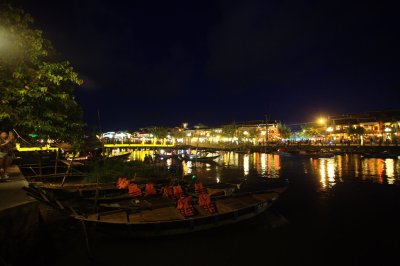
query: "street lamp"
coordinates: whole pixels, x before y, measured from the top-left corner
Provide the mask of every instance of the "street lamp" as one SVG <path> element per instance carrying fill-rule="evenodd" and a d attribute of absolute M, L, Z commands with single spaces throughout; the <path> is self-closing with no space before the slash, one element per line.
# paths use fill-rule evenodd
<path fill-rule="evenodd" d="M 322 125 L 324 125 L 326 123 L 326 119 L 322 117 L 318 119 L 318 123 Z"/>

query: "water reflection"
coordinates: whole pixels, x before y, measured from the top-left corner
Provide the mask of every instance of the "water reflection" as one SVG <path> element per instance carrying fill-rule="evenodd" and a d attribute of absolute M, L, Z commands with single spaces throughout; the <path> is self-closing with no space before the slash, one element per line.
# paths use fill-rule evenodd
<path fill-rule="evenodd" d="M 358 180 L 375 182 L 381 184 L 393 184 L 400 183 L 400 172 L 399 170 L 400 160 L 392 159 L 366 158 L 362 158 L 357 155 L 344 155 L 340 156 L 336 156 L 333 158 L 324 158 L 312 160 L 308 168 L 306 163 L 304 166 L 304 171 L 305 175 L 309 172 L 314 175 L 317 173 L 322 189 L 328 189 L 334 186 L 338 182 L 344 182 L 351 179 L 351 180 L 358 179 Z M 311 167 L 311 171 L 307 170 Z"/>
<path fill-rule="evenodd" d="M 247 153 L 245 156 L 244 154 L 243 160 L 243 164 L 244 174 L 246 177 L 249 173 L 249 169 L 250 167 L 249 163 L 250 161 L 249 156 Z"/>
<path fill-rule="evenodd" d="M 312 161 L 312 165 L 314 169 L 313 173 L 319 173 L 321 186 L 323 190 L 324 189 L 333 187 L 336 183 L 335 179 L 336 173 L 336 168 L 335 159 L 333 158 L 323 158 L 319 159 L 310 160 Z"/>
<path fill-rule="evenodd" d="M 385 162 L 385 168 L 388 184 L 394 184 L 395 180 L 394 167 L 394 159 L 386 159 Z"/>
<path fill-rule="evenodd" d="M 279 177 L 279 172 L 281 167 L 280 163 L 280 159 L 278 155 L 262 153 L 242 154 L 237 153 L 233 152 L 224 152 L 221 156 L 216 162 L 226 167 L 234 167 L 243 168 L 243 175 L 246 176 L 253 174 L 264 177 Z"/>
<path fill-rule="evenodd" d="M 282 159 L 277 154 L 257 153 L 246 154 L 231 152 L 220 152 L 220 157 L 211 163 L 205 163 L 179 162 L 185 175 L 189 174 L 193 174 L 210 182 L 230 182 L 262 177 L 263 178 L 276 178 L 278 177 L 289 178 L 298 174 L 295 169 L 303 169 L 303 174 L 315 177 L 319 184 L 321 189 L 326 190 L 331 188 L 339 182 L 354 181 L 354 179 L 373 182 L 383 184 L 400 184 L 400 159 L 361 158 L 359 155 L 339 155 L 332 158 L 309 159 L 303 160 L 294 160 Z M 132 152 L 131 159 L 143 161 L 146 155 L 152 155 L 154 158 L 154 152 L 150 150 L 138 150 Z M 166 159 L 166 167 L 176 167 L 175 163 Z"/>

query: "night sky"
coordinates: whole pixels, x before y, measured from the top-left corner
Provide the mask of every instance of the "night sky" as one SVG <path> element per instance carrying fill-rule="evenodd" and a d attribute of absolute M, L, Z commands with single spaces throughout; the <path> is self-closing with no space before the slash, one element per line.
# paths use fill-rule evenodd
<path fill-rule="evenodd" d="M 289 124 L 310 121 L 321 115 L 332 115 L 388 109 L 399 109 L 400 84 L 399 73 L 400 45 L 398 8 L 387 1 L 240 1 L 131 1 L 37 0 L 33 1 L 16 1 L 15 5 L 34 15 L 36 26 L 44 31 L 44 36 L 51 41 L 62 58 L 70 61 L 85 83 L 75 94 L 85 113 L 85 119 L 90 127 L 97 123 L 97 112 L 99 108 L 103 130 L 130 130 L 151 125 L 176 126 L 185 121 L 192 125 L 200 122 L 210 126 L 237 121 L 263 119 L 265 114 Z"/>

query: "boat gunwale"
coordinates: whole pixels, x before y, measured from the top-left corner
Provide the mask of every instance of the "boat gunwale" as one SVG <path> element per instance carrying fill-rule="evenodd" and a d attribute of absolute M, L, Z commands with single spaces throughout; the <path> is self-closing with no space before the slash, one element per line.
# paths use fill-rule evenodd
<path fill-rule="evenodd" d="M 283 192 L 287 189 L 286 188 L 280 192 L 272 191 L 268 191 L 264 193 L 273 193 L 277 194 L 272 198 L 267 200 L 252 204 L 246 207 L 225 212 L 221 213 L 208 214 L 205 216 L 190 217 L 181 219 L 174 219 L 154 221 L 127 222 L 117 222 L 100 220 L 88 218 L 84 215 L 78 214 L 72 215 L 72 217 L 78 220 L 102 224 L 125 225 L 141 225 L 158 224 L 179 223 L 183 223 L 189 221 L 200 221 L 206 219 L 211 219 L 215 217 L 231 216 L 233 214 L 236 218 L 253 212 L 257 212 L 257 210 L 266 206 L 270 206 L 279 196 Z M 120 211 L 128 216 L 127 212 L 131 209 L 124 209 Z M 92 216 L 98 217 L 98 213 L 93 213 Z M 242 195 L 243 196 L 247 196 L 253 194 L 253 193 Z M 234 198 L 238 198 L 241 196 L 231 197 Z M 245 212 L 240 215 L 239 212 Z M 224 219 L 232 218 L 233 217 L 228 217 Z M 232 198 L 230 197 L 224 197 L 227 198 Z"/>

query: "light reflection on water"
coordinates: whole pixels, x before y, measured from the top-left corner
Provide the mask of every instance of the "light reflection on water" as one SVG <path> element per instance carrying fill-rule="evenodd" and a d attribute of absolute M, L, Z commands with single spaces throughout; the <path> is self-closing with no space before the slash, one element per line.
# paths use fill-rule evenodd
<path fill-rule="evenodd" d="M 183 167 L 185 174 L 194 174 L 201 178 L 210 182 L 229 182 L 233 180 L 240 180 L 257 177 L 268 178 L 289 178 L 297 173 L 289 170 L 290 168 L 297 169 L 300 165 L 300 172 L 303 168 L 303 174 L 313 176 L 320 183 L 320 189 L 325 190 L 329 189 L 339 182 L 343 182 L 357 180 L 368 181 L 383 184 L 400 184 L 400 159 L 361 158 L 359 155 L 338 155 L 332 158 L 308 159 L 293 159 L 281 158 L 275 154 L 257 153 L 245 154 L 233 152 L 220 152 L 221 156 L 212 163 L 193 163 L 189 162 Z M 133 151 L 131 158 L 133 160 L 143 160 L 146 154 L 154 155 L 153 151 Z M 281 169 L 285 169 L 284 173 Z"/>
<path fill-rule="evenodd" d="M 346 181 L 346 179 L 368 181 L 383 184 L 400 184 L 400 160 L 391 159 L 369 158 L 362 158 L 357 155 L 341 155 L 331 158 L 311 159 L 311 167 L 313 171 L 309 171 L 318 177 L 323 190 L 333 187 L 336 183 Z M 304 173 L 308 175 L 307 163 L 304 167 Z"/>

